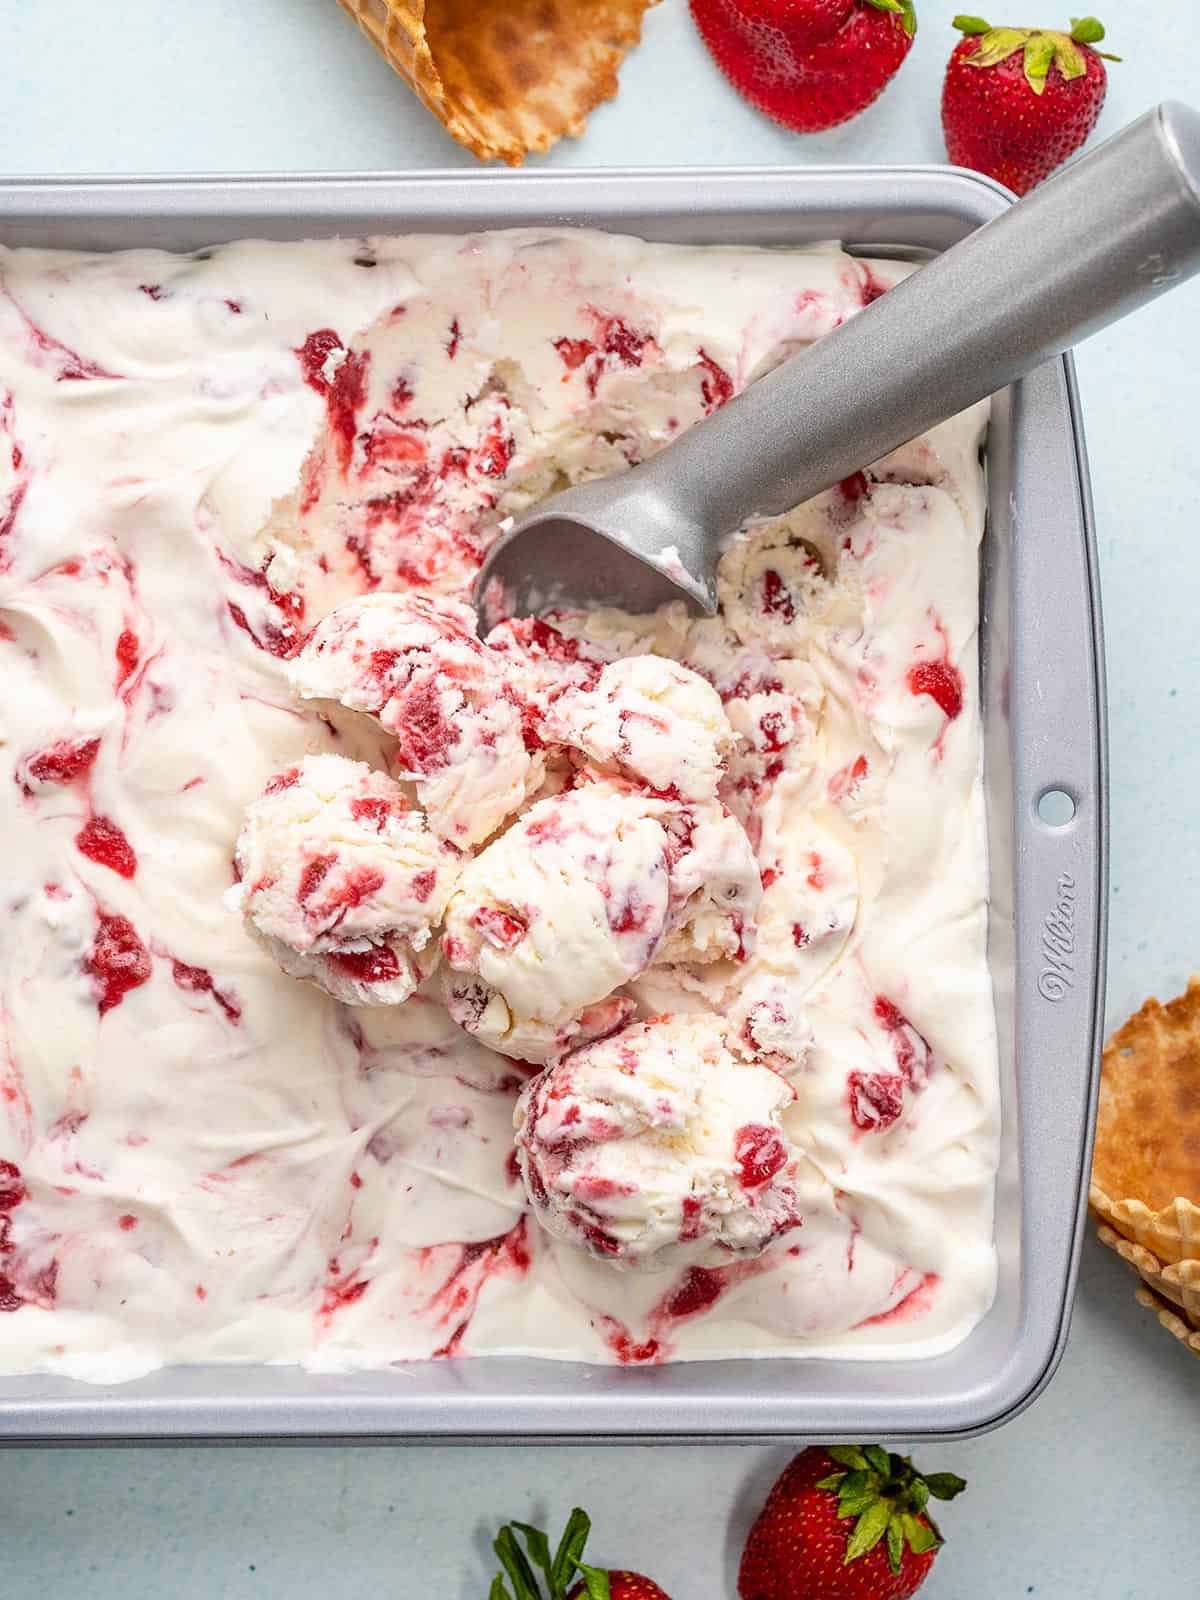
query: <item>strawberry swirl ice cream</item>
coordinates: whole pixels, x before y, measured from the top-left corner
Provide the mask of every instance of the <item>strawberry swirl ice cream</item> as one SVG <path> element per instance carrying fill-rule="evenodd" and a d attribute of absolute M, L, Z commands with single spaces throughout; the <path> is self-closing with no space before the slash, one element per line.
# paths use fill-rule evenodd
<path fill-rule="evenodd" d="M 541 766 L 526 747 L 519 685 L 476 637 L 474 613 L 461 603 L 422 596 L 376 593 L 334 611 L 317 626 L 289 670 L 291 685 L 304 700 L 331 701 L 374 718 L 397 741 L 391 757 L 394 774 L 411 782 L 435 832 L 456 845 L 470 846 L 489 836 L 540 783 Z"/>
<path fill-rule="evenodd" d="M 437 963 L 436 932 L 461 869 L 459 852 L 429 831 L 424 818 L 393 779 L 337 755 L 316 755 L 271 777 L 263 794 L 249 809 L 234 851 L 240 880 L 225 898 L 231 909 L 241 911 L 250 930 L 289 976 L 311 980 L 335 999 L 357 1005 L 396 1005 L 406 1000 Z"/>
<path fill-rule="evenodd" d="M 651 1271 L 686 1265 L 722 1265 L 740 1256 L 755 1256 L 803 1222 L 796 1174 L 805 1157 L 788 1143 L 779 1114 L 796 1096 L 780 1075 L 739 1053 L 720 1018 L 698 1014 L 652 1018 L 577 1050 L 539 1076 L 522 1093 L 515 1112 L 518 1157 L 535 1213 L 545 1229 L 612 1266 Z"/>
<path fill-rule="evenodd" d="M 0 776 L 7 937 L 0 958 L 0 1369 L 112 1384 L 172 1363 L 297 1363 L 323 1373 L 497 1355 L 604 1363 L 756 1357 L 888 1360 L 935 1356 L 963 1340 L 991 1304 L 999 1072 L 987 943 L 988 860 L 981 769 L 978 612 L 985 406 L 952 419 L 783 516 L 746 525 L 722 553 L 716 616 L 555 613 L 507 621 L 479 640 L 468 598 L 484 554 L 509 522 L 558 488 L 636 465 L 913 270 L 837 248 L 688 248 L 566 228 L 232 245 L 192 254 L 0 251 L 0 655 L 7 690 Z"/>
<path fill-rule="evenodd" d="M 690 939 L 709 940 L 711 920 L 736 918 L 743 927 L 752 916 L 759 894 L 757 869 L 741 828 L 711 801 L 707 812 L 599 779 L 540 802 L 465 868 L 448 908 L 442 948 L 448 968 L 447 1003 L 451 1014 L 475 1037 L 506 1054 L 537 1063 L 548 1060 L 610 1023 L 611 1007 L 596 1014 L 592 1009 L 667 954 L 668 941 L 678 934 L 684 954 Z M 722 899 L 716 910 L 712 904 L 711 884 Z"/>
<path fill-rule="evenodd" d="M 609 663 L 589 689 L 568 686 L 562 693 L 476 639 L 474 613 L 460 602 L 376 593 L 334 611 L 317 626 L 288 671 L 301 698 L 329 701 L 373 719 L 395 740 L 388 765 L 410 780 L 434 832 L 472 846 L 500 830 L 463 868 L 452 896 L 439 892 L 419 918 L 404 970 L 392 972 L 396 954 L 325 948 L 357 932 L 376 910 L 344 902 L 366 878 L 331 882 L 325 900 L 314 892 L 315 875 L 337 860 L 334 812 L 293 825 L 300 798 L 278 777 L 250 813 L 237 850 L 244 881 L 228 898 L 291 976 L 310 977 L 338 999 L 367 1004 L 398 1004 L 432 971 L 435 960 L 412 961 L 437 926 L 447 967 L 442 992 L 451 1017 L 496 1052 L 542 1063 L 631 1016 L 632 1001 L 610 996 L 655 963 L 746 958 L 762 884 L 749 839 L 716 793 L 736 738 L 716 691 L 700 675 L 669 659 L 643 654 Z M 555 757 L 570 787 L 541 799 L 505 829 L 504 822 Z M 406 844 L 434 848 L 420 812 L 409 814 Z"/>
<path fill-rule="evenodd" d="M 544 722 L 546 737 L 567 745 L 598 766 L 611 769 L 634 782 L 685 801 L 713 800 L 737 739 L 719 695 L 701 675 L 668 659 L 645 654 L 617 660 L 604 667 L 594 685 L 586 690 L 570 689 L 555 701 Z"/>

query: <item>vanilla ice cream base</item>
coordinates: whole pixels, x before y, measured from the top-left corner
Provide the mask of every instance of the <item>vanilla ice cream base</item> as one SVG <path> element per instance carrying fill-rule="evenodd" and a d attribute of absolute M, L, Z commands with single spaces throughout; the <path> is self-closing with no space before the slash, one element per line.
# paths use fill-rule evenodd
<path fill-rule="evenodd" d="M 488 529 L 562 482 L 624 468 L 807 341 L 829 331 L 905 268 L 853 260 L 832 246 L 799 251 L 671 247 L 594 233 L 528 232 L 229 246 L 201 256 L 0 251 L 0 646 L 11 691 L 2 750 L 6 833 L 0 1157 L 20 1170 L 20 1194 L 1 1237 L 1 1369 L 118 1382 L 174 1362 L 294 1362 L 328 1372 L 424 1358 L 510 1353 L 600 1362 L 780 1355 L 889 1359 L 935 1356 L 965 1338 L 993 1298 L 992 1194 L 999 1132 L 996 1045 L 985 946 L 986 871 L 976 657 L 982 410 L 943 425 L 875 468 L 867 495 L 837 491 L 734 543 L 722 570 L 722 618 L 591 616 L 568 629 L 601 659 L 656 651 L 700 670 L 753 726 L 752 693 L 803 706 L 802 731 L 781 751 L 744 746 L 730 757 L 730 808 L 749 828 L 767 888 L 749 960 L 656 967 L 629 986 L 642 1011 L 735 1008 L 743 988 L 780 986 L 813 1034 L 783 1125 L 806 1164 L 805 1223 L 756 1262 L 726 1269 L 704 1309 L 690 1312 L 679 1273 L 618 1274 L 537 1228 L 511 1162 L 513 1104 L 527 1073 L 456 1028 L 429 985 L 402 1008 L 351 1009 L 282 974 L 224 904 L 242 814 L 279 768 L 326 750 L 387 766 L 387 735 L 295 702 L 283 661 L 305 627 L 372 585 L 465 594 Z M 370 360 L 361 392 L 336 393 L 337 353 L 317 370 L 300 353 L 322 329 Z M 396 411 L 421 419 L 441 472 L 414 489 Z M 103 919 L 132 927 L 144 957 L 116 971 L 96 954 Z M 39 753 L 95 744 L 86 772 L 58 779 Z M 855 1125 L 849 1075 L 869 1082 L 887 1125 Z M 116 830 L 130 855 L 95 846 L 97 820 Z M 303 594 L 303 619 L 274 604 L 272 592 Z"/>

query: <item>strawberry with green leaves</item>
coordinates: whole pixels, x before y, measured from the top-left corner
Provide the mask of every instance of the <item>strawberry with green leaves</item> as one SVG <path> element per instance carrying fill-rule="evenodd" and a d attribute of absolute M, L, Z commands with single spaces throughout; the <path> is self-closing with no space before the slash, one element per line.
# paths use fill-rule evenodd
<path fill-rule="evenodd" d="M 737 1581 L 740 1600 L 908 1600 L 923 1584 L 943 1539 L 927 1508 L 930 1498 L 951 1500 L 965 1488 L 964 1480 L 950 1473 L 921 1475 L 909 1460 L 876 1445 L 832 1446 L 807 1448 L 795 1458 L 776 1483 L 746 1542 Z"/>
<path fill-rule="evenodd" d="M 742 97 L 774 120 L 797 132 L 819 132 L 851 119 L 876 100 L 899 69 L 912 46 L 916 30 L 915 0 L 689 0 L 692 17 L 714 60 Z"/>
<path fill-rule="evenodd" d="M 494 1577 L 488 1600 L 671 1600 L 659 1585 L 642 1575 L 624 1570 L 604 1570 L 583 1562 L 582 1557 L 591 1526 L 587 1513 L 576 1507 L 571 1514 L 559 1544 L 552 1553 L 547 1536 L 539 1529 L 515 1521 L 502 1527 L 493 1545 L 503 1570 Z"/>
<path fill-rule="evenodd" d="M 949 160 L 994 177 L 1020 195 L 1028 191 L 1083 145 L 1095 126 L 1107 93 L 1106 61 L 1120 60 L 1094 48 L 1105 38 L 1105 27 L 1094 17 L 1074 19 L 1069 32 L 1018 27 L 995 27 L 980 17 L 959 14 L 953 24 L 964 36 L 950 56 L 943 89 L 942 120 Z"/>

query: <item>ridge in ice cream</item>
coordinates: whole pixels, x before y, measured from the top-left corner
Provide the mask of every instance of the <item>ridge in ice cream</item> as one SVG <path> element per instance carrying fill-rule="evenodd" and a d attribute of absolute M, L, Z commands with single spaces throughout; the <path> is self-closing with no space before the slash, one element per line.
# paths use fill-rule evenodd
<path fill-rule="evenodd" d="M 504 523 L 559 486 L 635 464 L 909 270 L 837 250 L 706 249 L 552 230 L 223 247 L 198 256 L 0 251 L 0 645 L 10 687 L 2 761 L 7 939 L 0 970 L 0 1368 L 117 1382 L 170 1362 L 295 1361 L 321 1371 L 500 1353 L 623 1363 L 754 1355 L 898 1358 L 937 1354 L 963 1338 L 991 1302 L 998 1071 L 988 968 L 976 639 L 984 410 L 976 407 L 787 515 L 742 529 L 720 563 L 718 616 L 559 614 L 506 622 L 480 641 L 467 599 L 483 553 Z"/>

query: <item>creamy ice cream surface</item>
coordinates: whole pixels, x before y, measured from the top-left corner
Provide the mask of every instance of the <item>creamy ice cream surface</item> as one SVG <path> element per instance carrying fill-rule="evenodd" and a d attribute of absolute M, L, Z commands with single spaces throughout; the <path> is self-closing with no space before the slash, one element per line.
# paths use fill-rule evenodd
<path fill-rule="evenodd" d="M 558 486 L 632 465 L 869 301 L 908 269 L 839 251 L 681 248 L 580 231 L 227 245 L 196 256 L 0 251 L 0 648 L 9 687 L 3 746 L 5 946 L 0 967 L 0 1369 L 118 1382 L 171 1362 L 299 1362 L 321 1371 L 500 1353 L 628 1362 L 752 1355 L 927 1356 L 961 1340 L 991 1302 L 999 1076 L 985 946 L 987 890 L 976 643 L 984 410 L 958 417 L 786 516 L 737 534 L 721 563 L 719 616 L 546 615 L 475 636 L 470 581 L 501 524 Z"/>

